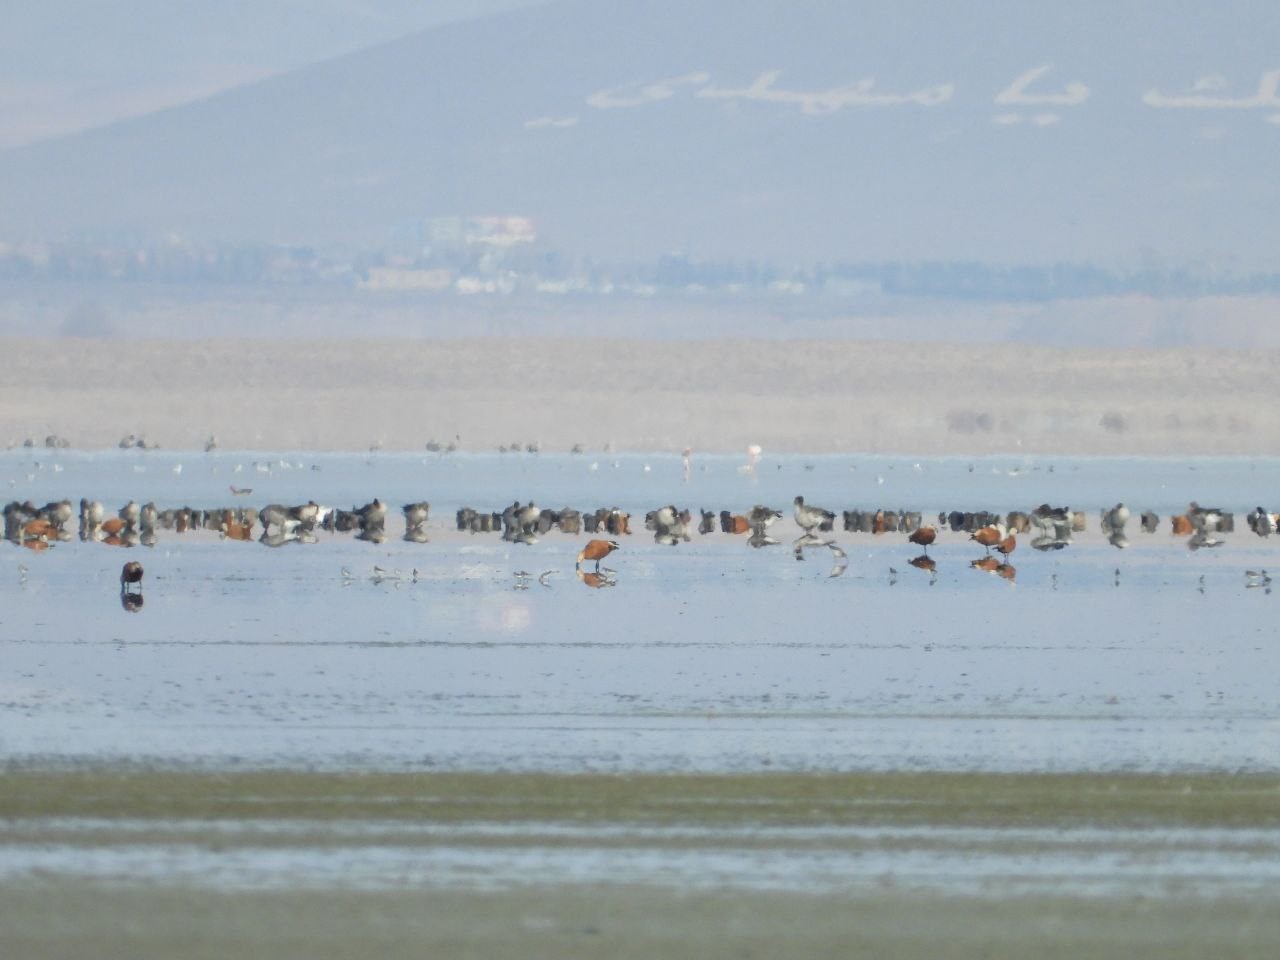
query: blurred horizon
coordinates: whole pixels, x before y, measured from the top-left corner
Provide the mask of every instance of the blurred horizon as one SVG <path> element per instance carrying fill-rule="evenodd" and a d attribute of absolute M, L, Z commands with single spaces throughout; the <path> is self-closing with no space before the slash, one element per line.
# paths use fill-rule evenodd
<path fill-rule="evenodd" d="M 451 0 L 425 6 L 401 0 L 205 4 L 143 0 L 127 20 L 103 5 L 60 0 L 14 10 L 0 48 L 0 277 L 8 314 L 48 300 L 98 305 L 133 296 L 152 303 L 174 288 L 217 296 L 248 289 L 269 302 L 301 287 L 343 299 L 489 305 L 481 310 L 529 314 L 670 300 L 770 314 L 891 318 L 927 312 L 927 304 L 994 305 L 993 316 L 1052 303 L 1117 304 L 1115 342 L 1199 343 L 1184 302 L 1232 299 L 1233 343 L 1271 343 L 1239 333 L 1273 313 L 1257 305 L 1280 295 L 1278 184 L 1271 168 L 1280 126 L 1280 23 L 1260 0 L 1215 5 L 1084 2 L 1067 9 L 1031 9 L 1010 0 L 982 4 L 789 2 L 661 1 L 639 7 L 616 0 Z M 29 332 L 29 321 L 8 322 L 0 309 L 0 333 Z M 1171 304 L 1153 324 L 1146 300 Z"/>

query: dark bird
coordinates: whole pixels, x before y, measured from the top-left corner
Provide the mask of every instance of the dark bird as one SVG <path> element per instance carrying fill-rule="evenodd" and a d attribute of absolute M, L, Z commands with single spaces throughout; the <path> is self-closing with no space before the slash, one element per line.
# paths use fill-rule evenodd
<path fill-rule="evenodd" d="M 120 577 L 121 589 L 122 593 L 130 592 L 132 586 L 136 585 L 140 593 L 143 576 L 143 567 L 138 561 L 129 561 L 123 565 Z"/>

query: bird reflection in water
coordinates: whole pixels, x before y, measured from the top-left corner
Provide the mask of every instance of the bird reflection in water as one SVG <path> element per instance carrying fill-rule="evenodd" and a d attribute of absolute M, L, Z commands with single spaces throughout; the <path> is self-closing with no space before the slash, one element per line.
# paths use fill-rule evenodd
<path fill-rule="evenodd" d="M 847 554 L 834 540 L 823 538 L 811 532 L 802 535 L 793 542 L 793 554 L 796 560 L 801 561 L 806 559 L 803 552 L 806 548 L 819 547 L 826 547 L 831 553 L 833 557 L 833 568 L 829 574 L 832 578 L 841 576 L 847 568 L 848 564 Z"/>
<path fill-rule="evenodd" d="M 922 554 L 918 556 L 910 559 L 908 563 L 915 568 L 932 573 L 936 572 L 937 565 L 935 560 L 926 554 Z"/>
<path fill-rule="evenodd" d="M 971 567 L 978 570 L 996 575 L 1005 580 L 1011 582 L 1015 582 L 1017 573 L 1016 567 L 1006 562 L 1001 562 L 995 556 L 987 555 L 971 561 Z"/>
<path fill-rule="evenodd" d="M 747 541 L 750 547 L 757 549 L 768 546 L 777 545 L 782 541 L 771 536 L 762 529 L 758 530 L 753 530 Z"/>
<path fill-rule="evenodd" d="M 140 612 L 144 604 L 143 594 L 131 592 L 125 593 L 122 592 L 120 596 L 121 607 L 128 612 Z"/>
<path fill-rule="evenodd" d="M 576 572 L 578 580 L 588 587 L 595 589 L 617 586 L 616 571 L 603 567 L 593 571 L 587 571 L 577 567 Z"/>
<path fill-rule="evenodd" d="M 928 572 L 930 575 L 929 586 L 935 585 L 937 579 L 936 571 L 937 567 L 936 561 L 925 553 L 922 554 L 907 561 L 911 566 L 917 569 Z"/>

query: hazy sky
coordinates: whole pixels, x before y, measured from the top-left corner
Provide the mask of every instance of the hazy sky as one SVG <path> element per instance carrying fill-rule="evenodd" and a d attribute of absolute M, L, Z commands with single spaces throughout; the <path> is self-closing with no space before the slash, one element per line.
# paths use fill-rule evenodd
<path fill-rule="evenodd" d="M 531 4 L 538 0 L 127 0 L 122 4 L 91 0 L 0 0 L 4 23 L 0 33 L 0 149 L 26 144 L 171 106 L 439 24 Z"/>
<path fill-rule="evenodd" d="M 15 148 L 0 152 L 0 240 L 77 238 L 379 247 L 420 219 L 500 215 L 528 218 L 555 249 L 600 259 L 647 260 L 675 250 L 699 259 L 761 259 L 790 264 L 853 260 L 1084 262 L 1131 268 L 1174 264 L 1214 270 L 1273 270 L 1280 243 L 1280 18 L 1273 0 L 1085 0 L 1052 4 L 1007 0 L 565 0 L 531 5 L 511 0 L 322 0 L 315 2 L 147 0 L 125 3 L 9 3 L 0 36 L 0 135 Z M 220 96 L 104 127 L 107 122 L 220 90 Z M 34 141 L 97 126 L 70 139 Z"/>

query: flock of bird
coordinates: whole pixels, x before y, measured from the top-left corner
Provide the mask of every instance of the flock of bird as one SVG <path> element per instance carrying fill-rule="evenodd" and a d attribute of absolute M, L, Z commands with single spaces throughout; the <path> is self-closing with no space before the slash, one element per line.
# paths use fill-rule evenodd
<path fill-rule="evenodd" d="M 1009 561 L 1023 534 L 1035 551 L 1063 550 L 1088 523 L 1085 512 L 1043 504 L 1027 512 L 942 511 L 929 523 L 919 511 L 845 509 L 841 515 L 794 497 L 792 517 L 801 534 L 790 542 L 795 558 L 803 561 L 808 548 L 823 547 L 835 557 L 834 577 L 843 572 L 848 557 L 833 537 L 838 522 L 846 532 L 901 533 L 922 552 L 906 562 L 934 574 L 937 563 L 928 551 L 944 532 L 960 533 L 984 549 L 983 555 L 970 561 L 970 566 L 1014 581 L 1017 571 Z M 354 534 L 355 539 L 381 544 L 388 539 L 386 504 L 377 498 L 348 510 L 322 506 L 313 501 L 297 505 L 269 504 L 263 507 L 178 508 L 159 510 L 154 503 L 129 502 L 109 516 L 100 501 L 80 500 L 78 539 L 116 546 L 154 546 L 162 530 L 181 534 L 201 530 L 214 532 L 222 539 L 258 542 L 271 547 L 318 542 L 321 532 Z M 620 547 L 619 541 L 595 535 L 630 536 L 632 515 L 616 506 L 587 511 L 542 508 L 532 502 L 516 501 L 501 510 L 458 509 L 454 518 L 457 531 L 498 534 L 509 543 L 533 544 L 553 530 L 572 536 L 593 535 L 576 555 L 575 574 L 588 587 L 604 587 L 616 584 L 615 572 L 600 563 Z M 750 546 L 760 548 L 783 543 L 771 531 L 784 513 L 761 503 L 742 513 L 701 509 L 696 521 L 692 511 L 667 504 L 646 513 L 643 524 L 658 544 L 674 545 L 692 540 L 693 533 L 743 535 Z M 40 506 L 12 501 L 3 508 L 5 539 L 36 552 L 73 538 L 70 526 L 76 512 L 68 499 Z M 1236 526 L 1232 512 L 1191 502 L 1186 512 L 1169 518 L 1171 533 L 1187 536 L 1190 549 L 1219 547 Z M 1133 513 L 1122 502 L 1099 512 L 1099 528 L 1113 547 L 1129 546 L 1126 530 Z M 402 505 L 405 542 L 428 543 L 429 502 L 419 501 Z M 141 609 L 142 565 L 130 560 L 121 572 L 121 601 L 127 610 Z M 1246 514 L 1248 529 L 1264 539 L 1280 529 L 1280 515 L 1259 507 Z M 1138 515 L 1138 527 L 1145 533 L 1155 533 L 1161 524 L 1158 515 L 1146 510 Z M 1250 586 L 1271 584 L 1266 572 L 1248 571 Z"/>
<path fill-rule="evenodd" d="M 377 498 L 349 509 L 323 506 L 313 501 L 292 505 L 159 508 L 152 502 L 141 504 L 131 500 L 110 515 L 100 500 L 80 500 L 78 539 L 116 546 L 154 546 L 163 530 L 179 534 L 207 530 L 224 539 L 259 542 L 270 547 L 317 542 L 321 533 L 351 533 L 360 540 L 381 544 L 389 539 L 387 504 Z M 792 516 L 800 531 L 799 548 L 828 544 L 822 535 L 834 532 L 838 523 L 844 531 L 876 534 L 906 533 L 910 542 L 927 549 L 942 532 L 964 533 L 987 550 L 1009 557 L 1022 534 L 1030 537 L 1030 547 L 1043 551 L 1064 549 L 1088 525 L 1085 512 L 1042 504 L 1027 512 L 943 511 L 927 522 L 921 511 L 846 509 L 840 514 L 794 497 Z M 607 534 L 613 537 L 632 534 L 632 514 L 614 505 L 584 512 L 570 507 L 549 508 L 518 500 L 497 511 L 463 507 L 454 514 L 457 531 L 500 534 L 506 542 L 532 544 L 555 529 L 569 536 Z M 782 543 L 771 531 L 784 512 L 760 503 L 741 513 L 700 509 L 697 513 L 670 503 L 647 512 L 643 524 L 658 544 L 673 545 L 716 532 L 745 536 L 747 544 L 759 548 Z M 13 501 L 3 508 L 4 538 L 36 552 L 74 537 L 70 526 L 78 514 L 69 499 L 43 504 Z M 1236 526 L 1234 513 L 1220 508 L 1204 507 L 1193 501 L 1185 512 L 1171 517 L 1167 526 L 1174 535 L 1187 536 L 1190 549 L 1219 547 Z M 431 504 L 424 500 L 402 505 L 403 541 L 428 543 Z M 1133 514 L 1124 503 L 1099 513 L 1099 529 L 1116 548 L 1129 547 L 1128 526 Z M 1258 507 L 1246 515 L 1247 528 L 1262 538 L 1280 530 L 1280 515 Z M 1136 517 L 1142 533 L 1156 533 L 1162 519 L 1149 510 Z M 234 496 L 252 492 L 231 487 Z"/>

